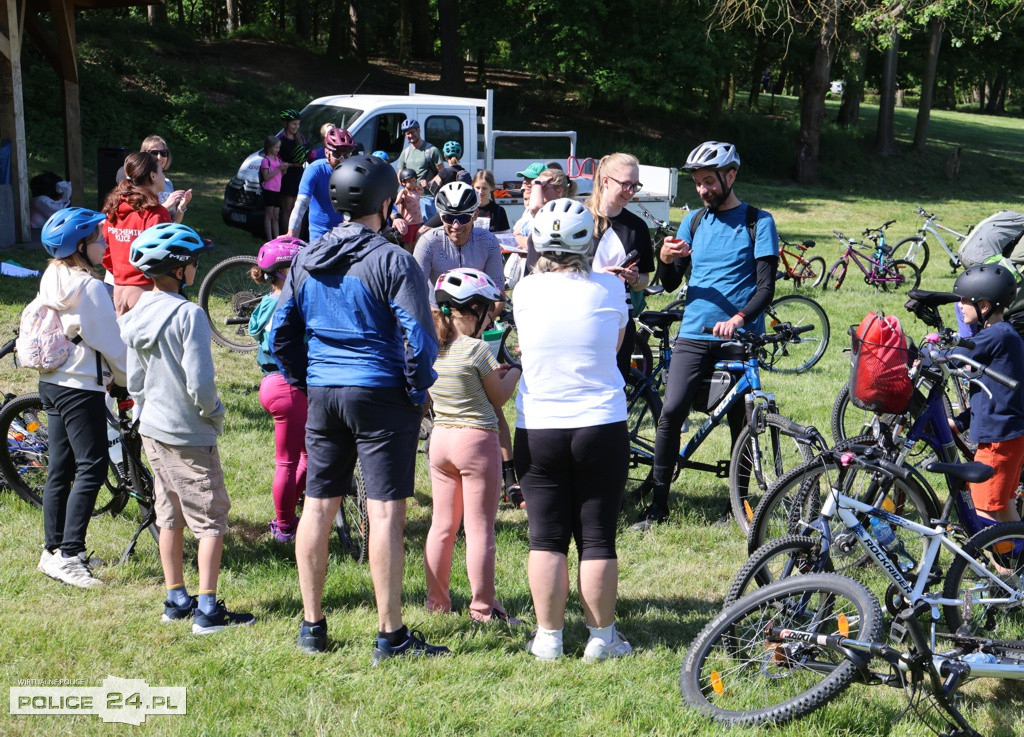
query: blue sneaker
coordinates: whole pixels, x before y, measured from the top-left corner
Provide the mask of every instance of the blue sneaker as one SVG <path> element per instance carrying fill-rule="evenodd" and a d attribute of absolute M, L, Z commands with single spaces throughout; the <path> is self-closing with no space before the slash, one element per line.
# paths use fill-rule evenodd
<path fill-rule="evenodd" d="M 217 601 L 214 612 L 207 614 L 197 608 L 194 613 L 194 621 L 192 627 L 193 634 L 204 635 L 218 632 L 232 626 L 249 626 L 255 622 L 255 616 L 250 613 L 241 613 L 231 612 L 227 610 L 222 599 Z"/>
<path fill-rule="evenodd" d="M 426 642 L 422 633 L 417 630 L 409 630 L 407 639 L 399 645 L 391 646 L 386 638 L 376 638 L 372 659 L 372 665 L 377 666 L 382 660 L 406 655 L 431 657 L 451 654 L 449 648 L 443 646 L 433 645 Z"/>
<path fill-rule="evenodd" d="M 190 596 L 190 600 L 188 604 L 180 607 L 169 600 L 165 600 L 164 605 L 164 612 L 161 618 L 164 623 L 186 619 L 193 617 L 198 605 L 198 600 L 196 596 Z"/>
<path fill-rule="evenodd" d="M 300 649 L 307 653 L 314 654 L 319 654 L 325 652 L 327 647 L 327 629 L 325 625 L 316 624 L 311 626 L 301 624 L 297 643 Z"/>

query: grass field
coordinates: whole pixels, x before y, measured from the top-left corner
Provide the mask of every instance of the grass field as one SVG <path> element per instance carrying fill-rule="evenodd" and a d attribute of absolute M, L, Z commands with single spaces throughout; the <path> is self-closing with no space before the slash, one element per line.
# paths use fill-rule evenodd
<path fill-rule="evenodd" d="M 335 543 L 324 596 L 333 648 L 321 658 L 302 655 L 293 644 L 302 610 L 292 547 L 271 540 L 272 421 L 256 401 L 260 373 L 251 355 L 238 355 L 214 346 L 219 391 L 228 410 L 221 450 L 233 505 L 219 590 L 231 606 L 251 609 L 260 618 L 254 628 L 195 639 L 186 626 L 159 623 L 164 592 L 156 546 L 145 536 L 128 564 L 99 572 L 107 586 L 84 592 L 47 579 L 35 570 L 42 539 L 42 515 L 9 492 L 0 492 L 0 632 L 0 683 L 15 687 L 23 679 L 79 679 L 82 686 L 98 686 L 107 675 L 144 679 L 151 685 L 188 687 L 186 716 L 151 716 L 141 730 L 160 735 L 634 735 L 717 735 L 723 730 L 683 707 L 678 691 L 678 671 L 689 641 L 719 608 L 729 579 L 744 559 L 745 542 L 734 526 L 711 526 L 725 509 L 726 481 L 684 471 L 673 489 L 672 520 L 647 535 L 624 531 L 618 540 L 621 571 L 618 626 L 638 651 L 632 658 L 587 667 L 580 660 L 586 632 L 575 594 L 570 601 L 564 661 L 538 664 L 521 651 L 534 619 L 526 575 L 526 517 L 523 511 L 502 509 L 498 522 L 497 592 L 511 613 L 527 621 L 520 629 L 474 625 L 465 612 L 469 591 L 458 545 L 452 585 L 457 615 L 444 617 L 426 613 L 422 550 L 430 516 L 430 488 L 422 471 L 409 512 L 404 602 L 407 623 L 453 649 L 453 658 L 429 662 L 390 662 L 375 670 L 368 665 L 376 620 L 368 568 L 341 558 Z M 944 180 L 939 147 L 924 161 L 908 158 L 849 174 L 858 186 L 797 187 L 754 166 L 739 178 L 739 195 L 774 214 L 784 237 L 814 239 L 828 264 L 839 255 L 833 227 L 852 235 L 897 217 L 890 243 L 915 231 L 915 204 L 939 212 L 950 227 L 961 229 L 1000 208 L 1024 209 L 1018 173 L 1024 162 L 1023 122 L 935 112 L 932 126 L 945 142 L 965 141 L 974 164 L 958 183 Z M 815 294 L 831 317 L 833 342 L 819 367 L 801 376 L 764 376 L 787 415 L 825 430 L 832 401 L 848 374 L 846 328 L 874 308 L 904 316 L 902 297 L 877 293 L 851 274 L 839 293 Z M 894 723 L 905 706 L 898 692 L 855 686 L 834 705 L 777 732 L 781 735 L 920 735 L 928 733 L 912 716 Z M 219 205 L 225 174 L 192 169 L 183 161 L 175 173 L 175 183 L 191 182 L 196 192 L 189 222 L 218 240 L 218 256 L 255 251 L 257 242 L 219 224 Z M 1024 689 L 1012 684 L 980 682 L 965 689 L 968 718 L 985 735 L 1023 735 Z M 13 716 L 4 708 L 0 721 L 0 735 L 128 734 L 136 728 L 107 726 L 94 716 Z M 96 518 L 89 529 L 89 545 L 100 558 L 116 558 L 134 528 L 132 518 Z M 9 335 L 36 282 L 3 278 L 0 293 L 0 335 Z M 34 374 L 14 369 L 8 359 L 0 367 L 0 387 L 12 392 L 32 391 Z M 952 282 L 934 250 L 922 287 L 945 290 Z M 718 430 L 699 455 L 710 462 L 728 456 L 724 430 Z M 40 252 L 16 250 L 3 255 L 42 269 Z M 901 136 L 912 128 L 912 113 L 899 110 Z M 915 338 L 925 330 L 908 315 L 904 323 Z M 679 191 L 692 206 L 697 200 L 685 182 Z M 877 192 L 868 182 L 873 175 L 886 179 Z M 196 589 L 194 568 L 186 567 L 187 584 Z M 195 546 L 187 542 L 186 559 L 194 560 Z"/>

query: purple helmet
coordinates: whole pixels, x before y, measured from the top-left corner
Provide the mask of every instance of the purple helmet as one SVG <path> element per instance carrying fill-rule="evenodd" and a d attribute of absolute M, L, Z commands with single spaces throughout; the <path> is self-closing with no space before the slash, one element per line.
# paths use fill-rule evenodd
<path fill-rule="evenodd" d="M 265 272 L 272 273 L 284 266 L 290 265 L 296 254 L 307 244 L 299 238 L 288 236 L 281 236 L 264 244 L 259 251 L 257 258 L 257 265 Z"/>

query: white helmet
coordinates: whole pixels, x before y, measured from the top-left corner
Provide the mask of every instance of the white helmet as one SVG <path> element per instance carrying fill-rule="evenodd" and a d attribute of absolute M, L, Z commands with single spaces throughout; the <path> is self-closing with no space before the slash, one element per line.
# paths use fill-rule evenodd
<path fill-rule="evenodd" d="M 439 307 L 443 305 L 453 305 L 459 308 L 467 307 L 475 303 L 489 304 L 501 300 L 501 294 L 491 278 L 481 270 L 464 267 L 458 267 L 440 275 L 435 286 L 435 300 Z"/>
<path fill-rule="evenodd" d="M 738 169 L 740 165 L 740 158 L 734 145 L 729 143 L 713 141 L 706 141 L 690 152 L 682 169 L 689 171 L 707 168 L 713 168 L 717 170 L 730 169 Z"/>
<path fill-rule="evenodd" d="M 584 255 L 589 252 L 593 238 L 595 223 L 593 215 L 581 202 L 568 198 L 562 198 L 546 203 L 532 220 L 532 238 L 535 249 L 541 254 L 573 254 Z"/>
<path fill-rule="evenodd" d="M 479 206 L 479 198 L 474 188 L 470 185 L 460 181 L 442 185 L 437 192 L 434 202 L 439 213 L 443 215 L 474 214 Z"/>

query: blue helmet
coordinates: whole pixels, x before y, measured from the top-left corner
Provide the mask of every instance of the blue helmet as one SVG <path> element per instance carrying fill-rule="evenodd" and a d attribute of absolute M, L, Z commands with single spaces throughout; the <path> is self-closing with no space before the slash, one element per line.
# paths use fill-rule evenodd
<path fill-rule="evenodd" d="M 420 126 L 417 120 L 412 118 L 407 118 L 402 122 L 401 126 L 401 130 L 403 133 L 408 130 L 413 129 L 418 129 Z"/>
<path fill-rule="evenodd" d="M 41 231 L 41 240 L 44 248 L 53 258 L 65 258 L 76 252 L 78 243 L 92 234 L 95 230 L 97 225 L 107 217 L 103 214 L 82 207 L 67 207 L 56 212 L 48 218 Z"/>
<path fill-rule="evenodd" d="M 212 250 L 212 245 L 205 243 L 193 229 L 180 223 L 160 223 L 145 230 L 134 240 L 130 248 L 129 259 L 130 264 L 150 277 L 167 274 L 197 259 L 200 254 Z"/>
<path fill-rule="evenodd" d="M 450 140 L 443 145 L 442 152 L 445 158 L 455 157 L 457 158 L 461 158 L 463 151 L 461 144 L 458 141 Z"/>
<path fill-rule="evenodd" d="M 389 162 L 389 157 L 387 152 L 382 150 L 375 150 L 371 155 L 373 156 Z"/>

